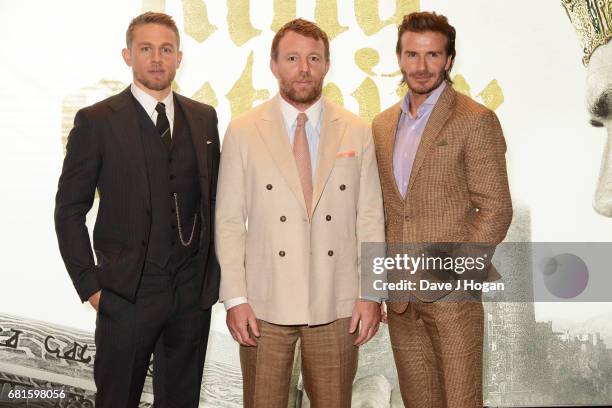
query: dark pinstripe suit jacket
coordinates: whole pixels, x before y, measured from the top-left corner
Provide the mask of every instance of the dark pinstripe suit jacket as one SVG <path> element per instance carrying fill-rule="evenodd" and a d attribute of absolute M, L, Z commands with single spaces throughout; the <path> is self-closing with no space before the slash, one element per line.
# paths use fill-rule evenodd
<path fill-rule="evenodd" d="M 56 195 L 55 224 L 61 254 L 67 269 L 81 300 L 85 301 L 102 287 L 133 301 L 143 268 L 151 223 L 149 186 L 137 115 L 129 86 L 123 92 L 77 112 L 68 140 L 67 149 Z M 198 163 L 201 195 L 201 221 L 200 252 L 204 258 L 201 306 L 206 309 L 218 300 L 219 268 L 214 250 L 214 212 L 220 147 L 215 110 L 209 106 L 175 94 L 175 100 L 180 104 L 191 132 Z M 85 218 L 93 203 L 96 189 L 100 197 L 98 213 L 93 233 L 93 248 L 110 261 L 99 266 L 95 265 Z"/>
<path fill-rule="evenodd" d="M 401 195 L 397 187 L 393 171 L 393 152 L 397 126 L 401 111 L 399 103 L 379 114 L 373 121 L 372 125 L 383 194 L 385 213 L 386 237 L 388 243 L 469 242 L 497 244 L 503 240 L 512 218 L 512 206 L 507 176 L 505 157 L 506 146 L 501 127 L 495 113 L 464 95 L 457 93 L 451 86 L 447 86 L 434 108 L 424 131 L 414 162 L 405 199 Z M 499 274 L 492 266 L 488 271 L 488 280 L 498 278 Z M 406 308 L 398 304 L 400 310 Z"/>

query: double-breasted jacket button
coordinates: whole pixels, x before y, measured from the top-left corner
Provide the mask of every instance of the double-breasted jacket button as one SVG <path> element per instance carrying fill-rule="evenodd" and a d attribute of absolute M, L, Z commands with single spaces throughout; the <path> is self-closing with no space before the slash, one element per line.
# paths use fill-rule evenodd
<path fill-rule="evenodd" d="M 267 190 L 272 190 L 273 186 L 271 184 L 267 184 L 266 187 Z"/>
<path fill-rule="evenodd" d="M 341 191 L 344 191 L 346 189 L 346 185 L 345 184 L 341 184 L 343 185 L 339 185 L 341 186 L 339 187 Z"/>
<path fill-rule="evenodd" d="M 279 250 L 279 255 L 280 257 L 284 257 L 285 255 L 285 251 L 281 250 L 280 252 Z"/>
<path fill-rule="evenodd" d="M 406 215 L 405 217 L 404 215 L 404 220 L 407 221 L 411 220 L 410 219 L 410 216 Z"/>
<path fill-rule="evenodd" d="M 331 221 L 332 218 L 331 215 L 327 214 L 329 215 L 326 215 L 326 219 L 327 221 Z"/>
<path fill-rule="evenodd" d="M 328 252 L 328 256 L 330 256 L 330 257 L 334 255 L 334 254 L 333 250 L 329 250 Z"/>
<path fill-rule="evenodd" d="M 142 239 L 141 244 L 144 248 L 146 246 L 146 242 L 143 240 Z"/>
<path fill-rule="evenodd" d="M 284 215 L 280 217 L 280 221 L 283 222 L 287 221 L 286 220 L 286 215 L 285 217 Z"/>

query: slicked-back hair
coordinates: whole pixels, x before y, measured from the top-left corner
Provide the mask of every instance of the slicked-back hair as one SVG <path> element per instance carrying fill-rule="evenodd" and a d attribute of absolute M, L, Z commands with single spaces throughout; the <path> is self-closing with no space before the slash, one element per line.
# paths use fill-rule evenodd
<path fill-rule="evenodd" d="M 131 48 L 134 30 L 139 26 L 147 24 L 157 24 L 162 25 L 170 29 L 175 33 L 177 40 L 177 51 L 180 47 L 180 37 L 178 29 L 175 22 L 171 16 L 164 13 L 152 12 L 146 12 L 132 19 L 126 31 L 126 44 L 128 49 Z"/>
<path fill-rule="evenodd" d="M 456 54 L 455 44 L 456 36 L 456 31 L 454 27 L 450 25 L 446 16 L 437 14 L 434 12 L 414 12 L 404 16 L 402 21 L 398 28 L 398 34 L 396 46 L 396 53 L 399 57 L 402 52 L 402 46 L 401 39 L 403 34 L 407 32 L 421 33 L 426 32 L 436 32 L 442 34 L 447 38 L 446 51 L 447 55 L 451 57 L 452 61 L 450 68 L 445 73 L 445 80 L 451 83 L 450 73 Z"/>
<path fill-rule="evenodd" d="M 287 32 L 291 31 L 306 37 L 312 38 L 316 40 L 322 40 L 325 48 L 325 60 L 330 61 L 329 40 L 327 34 L 319 27 L 314 23 L 301 18 L 297 18 L 287 23 L 277 31 L 273 39 L 271 49 L 271 56 L 272 60 L 276 61 L 278 56 L 278 49 L 280 41 Z"/>

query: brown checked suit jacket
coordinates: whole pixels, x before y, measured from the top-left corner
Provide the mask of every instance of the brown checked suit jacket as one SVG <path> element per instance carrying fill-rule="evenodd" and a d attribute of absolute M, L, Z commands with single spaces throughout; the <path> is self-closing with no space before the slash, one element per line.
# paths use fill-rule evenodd
<path fill-rule="evenodd" d="M 457 93 L 449 84 L 441 95 L 432 112 L 423 134 L 414 162 L 405 200 L 398 189 L 393 172 L 393 153 L 397 127 L 401 112 L 399 103 L 379 114 L 372 124 L 384 202 L 386 239 L 389 247 L 398 243 L 448 243 L 465 242 L 497 244 L 504 239 L 512 218 L 512 206 L 507 176 L 505 156 L 506 146 L 501 127 L 495 113 L 464 95 Z M 394 301 L 391 293 L 390 306 L 400 314 L 408 305 L 403 301 Z M 492 265 L 482 279 L 493 280 L 501 277 Z M 422 300 L 432 301 L 437 299 L 417 291 L 413 294 Z M 448 292 L 437 294 L 443 297 Z"/>

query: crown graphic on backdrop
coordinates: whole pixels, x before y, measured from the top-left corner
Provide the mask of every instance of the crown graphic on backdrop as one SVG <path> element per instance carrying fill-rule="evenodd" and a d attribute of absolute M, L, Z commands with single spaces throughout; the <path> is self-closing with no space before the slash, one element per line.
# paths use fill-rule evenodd
<path fill-rule="evenodd" d="M 612 37 L 612 0 L 560 0 L 565 9 L 583 45 L 583 65 L 588 65 L 591 55 L 598 46 L 606 44 Z"/>

